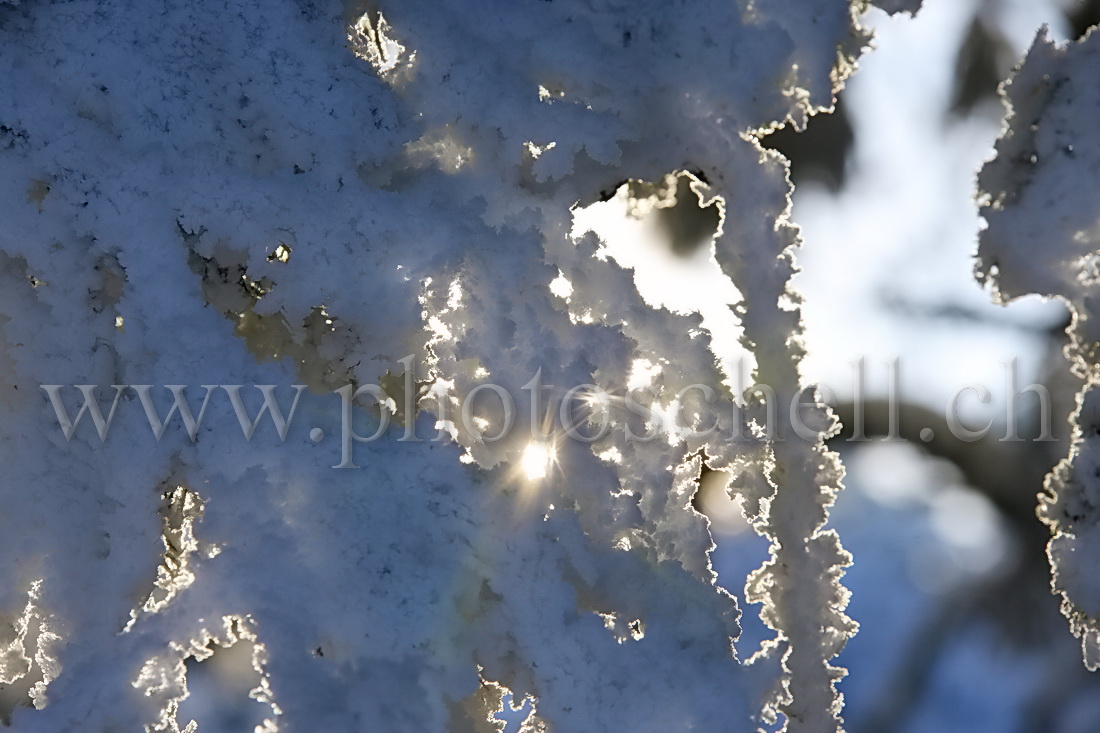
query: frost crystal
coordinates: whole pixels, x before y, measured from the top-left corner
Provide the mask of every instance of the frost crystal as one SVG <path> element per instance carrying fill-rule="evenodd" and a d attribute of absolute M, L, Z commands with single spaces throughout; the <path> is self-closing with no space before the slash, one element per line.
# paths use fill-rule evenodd
<path fill-rule="evenodd" d="M 52 631 L 38 664 L 51 704 L 12 711 L 17 731 L 174 729 L 188 690 L 184 661 L 245 639 L 263 641 L 261 698 L 273 706 L 262 730 L 497 730 L 502 694 L 533 705 L 525 730 L 738 731 L 783 714 L 791 730 L 836 731 L 840 722 L 834 658 L 854 629 L 839 578 L 849 558 L 825 523 L 842 471 L 823 443 L 834 421 L 813 392 L 802 396 L 799 298 L 789 287 L 798 232 L 790 222 L 785 162 L 761 150 L 752 134 L 825 108 L 867 41 L 849 2 L 426 2 L 257 2 L 129 2 L 0 4 L 0 384 L 2 487 L 0 609 L 19 618 L 27 594 Z M 722 286 L 740 342 L 720 346 L 709 313 L 653 302 L 594 233 L 573 237 L 576 215 L 627 183 L 638 210 L 690 205 L 712 213 L 700 260 Z M 747 587 L 777 637 L 764 650 L 734 649 L 740 609 L 714 582 L 708 521 L 691 507 L 703 464 L 732 474 L 732 488 L 773 550 Z M 344 386 L 380 388 L 351 413 L 360 436 L 381 425 L 382 439 L 350 444 L 358 470 L 337 470 L 338 396 Z M 610 398 L 577 399 L 576 424 L 589 436 L 606 415 L 608 431 L 589 442 L 542 429 L 574 384 Z M 513 397 L 539 390 L 554 407 L 540 413 L 516 398 L 515 430 L 504 433 L 498 393 L 485 389 L 464 421 L 469 395 L 490 383 Z M 28 674 L 27 622 L 19 620 L 1 672 L 5 680 Z M 736 353 L 745 353 L 774 394 L 748 393 L 730 376 Z M 276 432 L 266 416 L 244 437 L 242 419 L 289 406 L 305 383 L 295 422 Z M 644 380 L 651 420 L 614 408 L 634 378 Z M 76 416 L 82 397 L 101 400 L 65 437 L 56 415 Z M 796 434 L 785 406 L 801 396 L 809 436 Z M 263 392 L 231 385 L 280 385 Z"/>
<path fill-rule="evenodd" d="M 995 296 L 1003 302 L 1029 293 L 1064 299 L 1072 311 L 1069 354 L 1075 375 L 1085 381 L 1078 396 L 1073 444 L 1068 455 L 1047 478 L 1045 493 L 1040 498 L 1039 514 L 1053 534 L 1047 550 L 1053 571 L 1052 589 L 1063 596 L 1062 609 L 1082 643 L 1085 664 L 1091 669 L 1100 668 L 1100 576 L 1096 572 L 1096 560 L 1100 555 L 1100 305 L 1096 301 L 1097 267 L 1100 248 L 1100 139 L 1095 122 L 1100 111 L 1100 91 L 1094 82 L 1100 65 L 1100 34 L 1093 32 L 1077 42 L 1059 46 L 1047 39 L 1045 30 L 1040 32 L 1026 59 L 1003 90 L 1009 113 L 1005 131 L 997 145 L 997 157 L 986 165 L 979 178 L 982 212 L 989 226 L 981 235 L 978 275 L 993 287 Z"/>

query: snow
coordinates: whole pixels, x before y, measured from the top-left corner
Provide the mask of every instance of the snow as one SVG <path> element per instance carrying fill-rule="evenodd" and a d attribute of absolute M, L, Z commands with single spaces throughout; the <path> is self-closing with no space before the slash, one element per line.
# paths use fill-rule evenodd
<path fill-rule="evenodd" d="M 27 3 L 0 7 L 0 196 L 0 327 L 2 492 L 0 610 L 37 633 L 14 638 L 15 659 L 33 658 L 40 709 L 14 708 L 15 731 L 187 729 L 177 713 L 191 670 L 215 648 L 252 643 L 268 730 L 441 730 L 465 720 L 489 730 L 494 695 L 533 700 L 530 723 L 566 730 L 722 730 L 781 712 L 800 730 L 837 730 L 834 657 L 852 631 L 838 577 L 848 557 L 824 526 L 841 471 L 820 440 L 737 445 L 690 431 L 718 420 L 723 434 L 762 418 L 758 404 L 734 414 L 735 394 L 683 397 L 672 439 L 642 445 L 624 438 L 630 415 L 594 444 L 562 441 L 543 479 L 521 476 L 530 436 L 521 430 L 490 443 L 456 417 L 455 400 L 490 380 L 517 397 L 539 368 L 551 395 L 588 382 L 621 397 L 633 363 L 662 365 L 650 382 L 654 408 L 665 409 L 691 384 L 721 384 L 728 353 L 703 334 L 703 315 L 654 308 L 621 263 L 599 258 L 596 236 L 573 240 L 574 214 L 626 180 L 657 181 L 682 169 L 697 172 L 726 209 L 713 260 L 741 298 L 739 350 L 751 352 L 760 378 L 786 400 L 799 390 L 799 297 L 788 289 L 797 234 L 787 221 L 789 187 L 782 162 L 762 154 L 748 134 L 828 105 L 866 39 L 847 3 L 726 4 L 598 3 L 386 3 L 375 16 L 332 2 L 246 2 L 231 4 Z M 690 507 L 704 452 L 714 466 L 729 469 L 775 556 L 753 578 L 784 669 L 774 697 L 763 699 L 778 665 L 745 667 L 733 653 L 740 610 L 713 581 L 707 521 Z M 107 406 L 114 384 L 185 385 L 194 414 L 202 385 L 266 385 L 288 415 L 298 384 L 309 386 L 285 434 L 265 417 L 253 436 L 242 435 L 239 406 L 213 398 L 193 441 L 178 419 L 155 441 L 138 393 L 126 388 L 104 440 L 84 420 L 67 441 L 42 384 L 70 385 L 57 394 L 71 416 L 83 383 Z M 358 469 L 337 469 L 340 401 L 333 391 L 349 385 L 387 385 L 390 409 L 353 411 L 359 436 L 394 416 L 382 440 L 351 444 Z M 187 553 L 169 546 L 183 529 L 163 522 L 165 496 L 191 496 L 204 507 L 187 531 Z M 238 404 L 255 417 L 265 395 L 244 386 Z M 147 397 L 166 416 L 170 391 L 153 387 Z M 543 418 L 517 398 L 517 426 Z M 155 587 L 176 592 L 139 613 Z M 419 416 L 400 411 L 423 386 Z M 452 431 L 453 442 L 430 441 L 438 424 Z M 4 661 L 4 680 L 27 675 Z"/>
<path fill-rule="evenodd" d="M 1074 433 L 1068 456 L 1052 472 L 1041 500 L 1040 515 L 1053 532 L 1048 551 L 1053 571 L 1053 588 L 1064 596 L 1063 610 L 1075 635 L 1081 638 L 1085 664 L 1092 670 L 1100 666 L 1100 587 L 1093 571 L 1100 547 L 1096 506 L 1096 415 L 1098 407 L 1096 344 L 1100 336 L 1095 320 L 1094 283 L 1099 180 L 1100 140 L 1093 124 L 1100 99 L 1092 82 L 1100 54 L 1100 36 L 1092 33 L 1073 43 L 1057 44 L 1043 28 L 1003 92 L 1009 111 L 1004 131 L 997 144 L 997 156 L 984 167 L 979 178 L 983 215 L 987 223 L 979 248 L 979 274 L 991 284 L 999 298 L 1006 301 L 1031 293 L 1062 299 L 1072 309 L 1068 354 L 1076 376 L 1084 378 L 1073 419 Z"/>

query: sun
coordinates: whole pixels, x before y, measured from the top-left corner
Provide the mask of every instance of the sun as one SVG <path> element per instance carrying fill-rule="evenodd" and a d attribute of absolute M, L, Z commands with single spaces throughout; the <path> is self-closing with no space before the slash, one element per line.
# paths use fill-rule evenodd
<path fill-rule="evenodd" d="M 550 444 L 534 441 L 525 448 L 522 460 L 522 466 L 529 480 L 544 479 L 554 458 L 554 452 Z"/>

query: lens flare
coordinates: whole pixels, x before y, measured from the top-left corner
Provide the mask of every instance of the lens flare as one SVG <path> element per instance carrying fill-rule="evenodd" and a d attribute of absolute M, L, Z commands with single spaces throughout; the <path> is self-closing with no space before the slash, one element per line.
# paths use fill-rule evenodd
<path fill-rule="evenodd" d="M 525 449 L 522 460 L 522 466 L 529 480 L 534 480 L 545 478 L 554 457 L 553 450 L 548 443 L 532 442 Z"/>

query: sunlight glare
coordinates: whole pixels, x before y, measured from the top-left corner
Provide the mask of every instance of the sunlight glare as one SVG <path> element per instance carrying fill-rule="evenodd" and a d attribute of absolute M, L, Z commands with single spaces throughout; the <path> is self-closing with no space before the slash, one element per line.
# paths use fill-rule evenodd
<path fill-rule="evenodd" d="M 528 479 L 533 480 L 545 478 L 553 458 L 553 452 L 549 444 L 537 442 L 531 442 L 524 451 L 522 465 Z"/>

